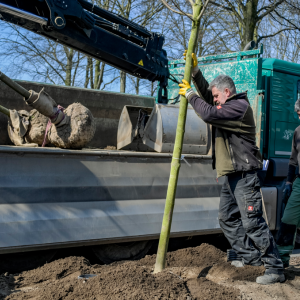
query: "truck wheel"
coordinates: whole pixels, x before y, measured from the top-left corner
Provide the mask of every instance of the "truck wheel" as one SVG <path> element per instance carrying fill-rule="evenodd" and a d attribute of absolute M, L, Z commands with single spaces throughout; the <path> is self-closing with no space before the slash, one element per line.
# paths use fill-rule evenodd
<path fill-rule="evenodd" d="M 94 252 L 98 259 L 100 259 L 103 263 L 108 264 L 116 261 L 127 260 L 137 260 L 145 256 L 151 247 L 153 242 L 154 241 L 139 241 L 135 242 L 119 243 L 103 245 L 95 246 L 92 248 Z"/>
<path fill-rule="evenodd" d="M 0 256 L 1 263 L 0 266 L 0 273 L 6 272 L 11 273 L 17 273 L 28 270 L 34 269 L 43 265 L 46 263 L 51 261 L 57 251 L 55 250 L 42 250 L 44 251 L 24 252 L 20 253 L 2 254 Z"/>

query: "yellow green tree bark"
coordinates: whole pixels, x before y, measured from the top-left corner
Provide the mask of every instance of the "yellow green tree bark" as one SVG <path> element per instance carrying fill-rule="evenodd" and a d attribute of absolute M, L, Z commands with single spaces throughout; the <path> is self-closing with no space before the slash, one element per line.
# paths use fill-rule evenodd
<path fill-rule="evenodd" d="M 172 221 L 173 211 L 175 203 L 175 198 L 178 179 L 180 167 L 180 163 L 185 127 L 186 118 L 188 103 L 187 99 L 185 97 L 181 96 L 176 134 L 172 159 L 168 188 L 167 193 L 164 213 L 161 230 L 154 273 L 161 272 L 165 267 L 166 257 L 169 240 Z M 202 0 L 196 0 L 193 6 L 193 18 L 191 32 L 187 51 L 184 78 L 186 80 L 190 83 L 191 82 L 192 68 L 192 53 L 194 52 L 197 42 L 200 24 L 200 16 L 203 6 Z"/>

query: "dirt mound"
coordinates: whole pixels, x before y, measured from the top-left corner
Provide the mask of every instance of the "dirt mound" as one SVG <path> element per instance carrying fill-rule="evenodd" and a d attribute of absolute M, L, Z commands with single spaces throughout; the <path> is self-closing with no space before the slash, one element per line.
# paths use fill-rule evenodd
<path fill-rule="evenodd" d="M 38 300 L 54 300 L 58 299 L 65 300 L 86 299 L 107 300 L 164 300 L 168 299 L 175 300 L 256 300 L 287 299 L 295 300 L 299 298 L 299 273 L 300 260 L 291 263 L 294 265 L 284 271 L 288 276 L 286 284 L 275 284 L 271 286 L 259 286 L 254 282 L 255 278 L 264 272 L 264 268 L 247 266 L 243 268 L 235 268 L 225 261 L 226 257 L 225 253 L 208 244 L 203 244 L 198 247 L 178 250 L 168 254 L 168 267 L 161 273 L 153 274 L 153 268 L 155 261 L 155 255 L 146 257 L 138 261 L 126 261 L 114 263 L 107 265 L 91 265 L 87 259 L 75 256 L 57 260 L 31 271 L 26 271 L 16 276 L 5 274 L 0 275 L 0 299 L 11 300 L 27 300 L 31 299 Z M 97 276 L 86 280 L 77 278 L 82 274 L 94 274 Z"/>
<path fill-rule="evenodd" d="M 251 281 L 255 282 L 256 278 L 256 277 L 260 276 L 264 274 L 265 269 L 262 265 L 261 267 L 245 266 L 242 268 L 237 268 L 233 266 L 232 267 L 230 263 L 218 263 L 210 268 L 208 272 L 208 277 L 206 278 L 210 278 L 214 277 L 216 279 L 225 279 L 240 280 Z"/>
<path fill-rule="evenodd" d="M 230 300 L 239 299 L 240 292 L 236 289 L 231 287 L 225 287 L 223 286 L 208 280 L 205 278 L 197 278 L 199 279 L 194 279 L 190 280 L 187 282 L 187 286 L 190 292 L 193 296 L 193 299 L 198 300 Z"/>
<path fill-rule="evenodd" d="M 191 296 L 186 287 L 185 282 L 181 279 L 167 272 L 163 272 L 159 274 L 154 275 L 150 267 L 137 266 L 134 262 L 128 262 L 121 264 L 116 264 L 113 266 L 101 266 L 97 271 L 97 276 L 87 280 L 78 279 L 79 272 L 59 280 L 60 273 L 53 269 L 54 265 L 51 267 L 52 273 L 47 270 L 48 278 L 52 277 L 53 280 L 56 275 L 56 280 L 51 282 L 47 282 L 31 290 L 25 290 L 20 293 L 10 295 L 7 299 L 16 299 L 20 300 L 31 299 L 124 299 L 141 299 L 145 300 L 160 299 L 186 299 Z M 45 279 L 41 274 L 42 269 L 38 273 L 40 278 Z M 38 277 L 31 277 L 35 280 Z M 61 264 L 65 261 L 61 259 Z M 88 271 L 96 271 L 91 269 Z M 64 270 L 64 267 L 59 270 Z"/>
<path fill-rule="evenodd" d="M 48 280 L 53 280 L 60 279 L 69 275 L 75 272 L 80 272 L 80 274 L 88 273 L 93 272 L 92 268 L 88 260 L 83 257 L 76 257 L 72 256 L 74 257 L 69 257 L 64 259 L 60 259 L 50 263 L 47 263 L 41 267 L 33 270 L 23 272 L 18 276 L 16 276 L 16 286 L 19 288 L 38 283 L 44 282 Z"/>
<path fill-rule="evenodd" d="M 202 267 L 204 268 L 221 262 L 225 262 L 226 258 L 226 253 L 209 244 L 204 243 L 197 247 L 181 249 L 167 254 L 167 258 L 166 265 L 168 267 Z M 155 264 L 156 254 L 151 256 L 147 256 L 138 262 L 141 265 L 145 265 L 152 266 Z"/>

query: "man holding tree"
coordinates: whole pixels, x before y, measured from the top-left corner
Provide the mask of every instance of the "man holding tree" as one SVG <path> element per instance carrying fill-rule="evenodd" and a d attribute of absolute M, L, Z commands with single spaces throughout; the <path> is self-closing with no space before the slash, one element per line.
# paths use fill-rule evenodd
<path fill-rule="evenodd" d="M 212 125 L 212 145 L 213 167 L 217 172 L 217 177 L 225 176 L 225 182 L 222 187 L 220 199 L 219 216 L 219 223 L 232 248 L 241 260 L 232 261 L 232 265 L 239 267 L 246 265 L 260 266 L 263 262 L 266 269 L 265 274 L 257 278 L 256 283 L 267 284 L 284 281 L 283 266 L 273 237 L 262 215 L 262 199 L 260 191 L 260 182 L 256 172 L 262 168 L 262 160 L 260 152 L 255 143 L 255 135 L 256 129 L 252 109 L 249 103 L 246 92 L 237 94 L 233 80 L 228 75 L 219 75 L 209 85 L 198 67 L 197 57 L 192 53 L 193 63 L 192 75 L 194 84 L 201 98 L 196 94 L 186 80 L 182 80 L 183 83 L 179 84 L 180 88 L 179 94 L 185 96 L 196 112 L 205 122 Z"/>

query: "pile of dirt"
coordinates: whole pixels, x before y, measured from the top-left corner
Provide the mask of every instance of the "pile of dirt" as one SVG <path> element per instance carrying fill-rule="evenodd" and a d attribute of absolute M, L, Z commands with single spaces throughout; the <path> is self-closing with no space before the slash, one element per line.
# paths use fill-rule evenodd
<path fill-rule="evenodd" d="M 226 254 L 222 251 L 211 245 L 204 243 L 200 245 L 201 246 L 182 249 L 172 252 L 167 253 L 166 267 L 202 267 L 204 268 L 218 263 L 222 263 L 226 261 Z M 155 264 L 156 254 L 151 256 L 147 256 L 138 262 L 141 265 L 145 265 L 152 266 Z"/>
<path fill-rule="evenodd" d="M 0 299 L 11 300 L 25 300 L 33 299 L 38 300 L 51 299 L 71 300 L 75 299 L 148 300 L 164 300 L 168 299 L 177 300 L 249 300 L 296 299 L 300 286 L 296 287 L 300 281 L 300 259 L 294 262 L 292 267 L 285 271 L 288 278 L 287 284 L 277 284 L 270 286 L 260 286 L 255 283 L 255 278 L 263 273 L 264 267 L 252 267 L 236 268 L 226 261 L 226 254 L 213 246 L 204 243 L 198 247 L 183 249 L 168 253 L 167 266 L 161 273 L 153 274 L 156 255 L 148 256 L 138 261 L 128 261 L 118 262 L 107 265 L 91 265 L 85 257 L 68 257 L 54 261 L 36 269 L 13 275 L 5 274 L 0 275 Z M 78 276 L 83 274 L 93 274 L 97 276 L 89 279 L 79 279 Z"/>
<path fill-rule="evenodd" d="M 69 257 L 52 262 L 33 270 L 23 272 L 14 277 L 14 292 L 4 299 L 14 300 L 37 299 L 127 299 L 159 300 L 170 299 L 179 300 L 183 299 L 190 300 L 194 299 L 205 300 L 209 299 L 224 300 L 238 299 L 239 291 L 231 287 L 225 287 L 201 277 L 207 268 L 219 263 L 225 263 L 225 253 L 210 245 L 204 244 L 198 247 L 179 250 L 168 254 L 167 263 L 168 267 L 161 273 L 153 274 L 153 266 L 157 255 L 148 256 L 138 261 L 120 262 L 107 265 L 97 265 L 91 266 L 88 260 L 82 257 Z M 87 280 L 78 279 L 78 276 L 83 274 L 95 274 L 96 276 Z"/>
<path fill-rule="evenodd" d="M 128 262 L 120 264 L 110 265 L 104 265 L 97 269 L 93 269 L 81 258 L 82 263 L 76 264 L 77 268 L 72 267 L 73 272 L 70 276 L 70 268 L 66 273 L 66 268 L 69 262 L 67 258 L 60 261 L 59 265 L 55 262 L 47 265 L 45 277 L 42 274 L 42 268 L 37 272 L 31 271 L 22 275 L 25 280 L 17 283 L 19 289 L 23 287 L 23 291 L 18 293 L 11 294 L 7 299 L 61 299 L 120 299 L 186 299 L 191 296 L 187 289 L 183 280 L 169 273 L 165 272 L 155 275 L 153 275 L 150 267 L 137 266 L 134 262 Z M 78 279 L 78 275 L 82 275 L 84 268 L 86 273 L 97 273 L 96 277 L 86 280 Z M 39 279 L 45 282 L 36 286 L 34 290 L 24 289 L 25 286 L 29 286 L 30 279 L 34 284 Z M 59 267 L 59 272 L 55 269 Z"/>
<path fill-rule="evenodd" d="M 213 266 L 209 269 L 207 277 L 208 279 L 215 278 L 213 279 L 224 280 L 230 279 L 233 280 L 242 280 L 255 282 L 257 277 L 263 275 L 265 270 L 265 269 L 262 265 L 261 267 L 245 266 L 242 268 L 237 268 L 227 263 L 220 263 L 218 264 Z"/>
<path fill-rule="evenodd" d="M 15 284 L 17 288 L 20 288 L 34 284 L 44 282 L 50 280 L 56 280 L 67 276 L 76 272 L 81 273 L 78 275 L 89 273 L 93 273 L 93 269 L 90 265 L 89 261 L 83 257 L 76 257 L 72 256 L 74 257 L 69 257 L 64 259 L 60 259 L 50 263 L 47 263 L 41 267 L 28 271 L 23 272 L 19 275 L 15 277 L 16 281 Z"/>
<path fill-rule="evenodd" d="M 216 300 L 214 299 L 221 300 L 225 299 L 228 300 L 233 300 L 238 299 L 240 298 L 240 294 L 239 290 L 229 287 L 223 286 L 208 280 L 205 278 L 201 278 L 197 279 L 192 279 L 187 282 L 187 286 L 189 290 L 193 296 L 193 299 L 198 300 Z"/>

